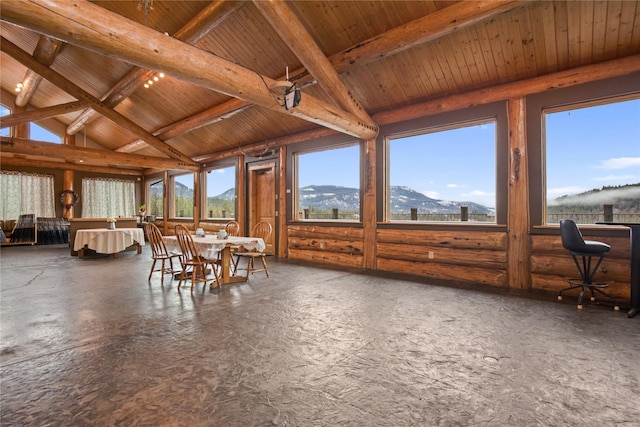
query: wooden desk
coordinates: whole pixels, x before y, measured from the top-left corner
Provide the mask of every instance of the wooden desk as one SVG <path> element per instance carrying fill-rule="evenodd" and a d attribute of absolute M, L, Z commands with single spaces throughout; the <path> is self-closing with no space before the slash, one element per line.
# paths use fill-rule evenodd
<path fill-rule="evenodd" d="M 113 254 L 117 259 L 119 251 L 120 252 L 131 246 L 136 245 L 137 253 L 141 254 L 141 246 L 145 245 L 145 242 L 143 230 L 138 228 L 118 228 L 114 229 L 100 228 L 95 229 L 83 229 L 76 232 L 73 250 L 78 252 L 79 256 L 83 255 L 82 253 L 85 247 L 93 250 L 98 253 L 107 254 Z"/>
<path fill-rule="evenodd" d="M 231 275 L 231 246 L 244 246 L 245 249 L 263 251 L 266 247 L 262 238 L 248 237 L 230 236 L 226 239 L 218 239 L 216 235 L 207 235 L 203 237 L 192 236 L 197 250 L 200 256 L 209 259 L 216 259 L 219 253 L 221 253 L 222 267 L 221 265 L 222 275 L 221 279 L 223 284 L 248 281 L 248 276 Z M 168 250 L 181 251 L 177 241 L 176 236 L 164 236 L 163 238 Z"/>
<path fill-rule="evenodd" d="M 631 260 L 630 283 L 631 287 L 630 292 L 630 297 L 631 307 L 628 313 L 628 317 L 633 317 L 640 312 L 640 223 L 629 223 L 607 222 L 600 222 L 597 224 L 624 226 L 630 228 Z"/>

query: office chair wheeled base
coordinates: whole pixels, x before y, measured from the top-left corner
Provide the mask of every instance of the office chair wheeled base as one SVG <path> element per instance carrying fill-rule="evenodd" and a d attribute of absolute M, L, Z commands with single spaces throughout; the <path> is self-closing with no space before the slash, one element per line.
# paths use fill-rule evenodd
<path fill-rule="evenodd" d="M 560 291 L 557 297 L 560 302 L 563 298 L 563 292 L 580 288 L 581 291 L 578 297 L 577 309 L 583 309 L 582 298 L 587 290 L 591 291 L 590 301 L 595 302 L 597 293 L 605 297 L 612 304 L 615 311 L 619 311 L 620 309 L 616 299 L 602 290 L 608 287 L 607 284 L 598 282 L 594 283 L 584 283 L 579 279 L 572 279 L 567 282 L 572 285 Z"/>

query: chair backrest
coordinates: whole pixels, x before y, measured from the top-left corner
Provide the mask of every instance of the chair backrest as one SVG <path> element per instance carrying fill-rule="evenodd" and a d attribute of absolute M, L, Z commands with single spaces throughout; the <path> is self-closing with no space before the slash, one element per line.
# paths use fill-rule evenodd
<path fill-rule="evenodd" d="M 258 237 L 263 239 L 266 245 L 272 232 L 272 227 L 270 223 L 263 221 L 256 223 L 253 228 L 250 237 Z"/>
<path fill-rule="evenodd" d="M 239 236 L 240 230 L 240 226 L 238 222 L 236 221 L 229 221 L 225 226 L 225 232 L 230 236 Z"/>
<path fill-rule="evenodd" d="M 573 220 L 560 220 L 560 228 L 563 247 L 568 250 L 576 252 L 581 252 L 585 250 L 586 244 L 584 239 L 579 229 L 576 224 Z"/>
<path fill-rule="evenodd" d="M 165 244 L 160 230 L 155 224 L 151 223 L 147 223 L 143 226 L 148 240 L 152 250 L 152 256 L 154 257 L 167 256 L 168 252 Z"/>
<path fill-rule="evenodd" d="M 189 230 L 184 226 L 179 224 L 175 226 L 175 234 L 182 254 L 180 260 L 182 264 L 193 262 L 199 262 L 200 260 L 195 244 Z"/>

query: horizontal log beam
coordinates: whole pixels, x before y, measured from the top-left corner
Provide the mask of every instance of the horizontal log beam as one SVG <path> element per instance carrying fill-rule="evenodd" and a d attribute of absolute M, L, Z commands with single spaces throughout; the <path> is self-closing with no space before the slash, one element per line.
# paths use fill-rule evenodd
<path fill-rule="evenodd" d="M 0 128 L 6 128 L 37 121 L 77 111 L 86 107 L 88 103 L 81 101 L 75 101 L 59 105 L 32 110 L 11 114 L 0 118 Z"/>
<path fill-rule="evenodd" d="M 35 141 L 27 139 L 6 137 L 0 137 L 2 152 L 63 159 L 68 162 L 82 161 L 90 163 L 94 162 L 104 165 L 159 169 L 164 170 L 180 170 L 199 171 L 201 167 L 192 163 L 184 163 L 176 159 L 162 158 L 140 155 L 114 152 L 103 150 Z"/>
<path fill-rule="evenodd" d="M 0 153 L 0 166 L 3 170 L 7 170 L 7 167 L 27 167 L 51 170 L 68 170 L 90 172 L 102 174 L 113 174 L 131 176 L 142 176 L 142 171 L 139 169 L 130 169 L 114 167 L 98 166 L 80 163 L 48 161 L 46 160 L 38 160 L 27 158 L 14 157 L 6 153 Z"/>

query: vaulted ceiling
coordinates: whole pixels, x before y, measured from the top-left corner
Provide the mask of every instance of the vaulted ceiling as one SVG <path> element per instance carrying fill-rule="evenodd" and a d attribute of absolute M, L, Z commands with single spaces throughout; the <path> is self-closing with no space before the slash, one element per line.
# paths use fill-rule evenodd
<path fill-rule="evenodd" d="M 235 153 L 250 152 L 276 141 L 296 136 L 340 132 L 364 139 L 374 138 L 378 130 L 377 115 L 407 105 L 640 54 L 640 1 L 463 1 L 261 1 L 233 2 L 141 0 L 132 1 L 36 0 L 4 0 L 0 3 L 1 27 L 1 83 L 3 104 L 25 106 L 4 119 L 3 126 L 34 121 L 59 134 L 76 135 L 74 147 L 107 150 L 104 165 L 144 168 L 148 164 L 127 153 L 157 160 L 157 167 L 192 167 L 197 163 Z M 300 90 L 302 100 L 296 108 L 286 109 L 283 95 L 293 87 Z M 36 156 L 43 148 L 34 143 L 31 150 L 3 147 L 3 163 L 12 152 Z M 59 155 L 72 162 L 86 154 L 80 150 Z M 147 89 L 143 84 L 161 73 L 165 75 Z M 20 81 L 27 87 L 17 95 L 14 89 Z"/>

